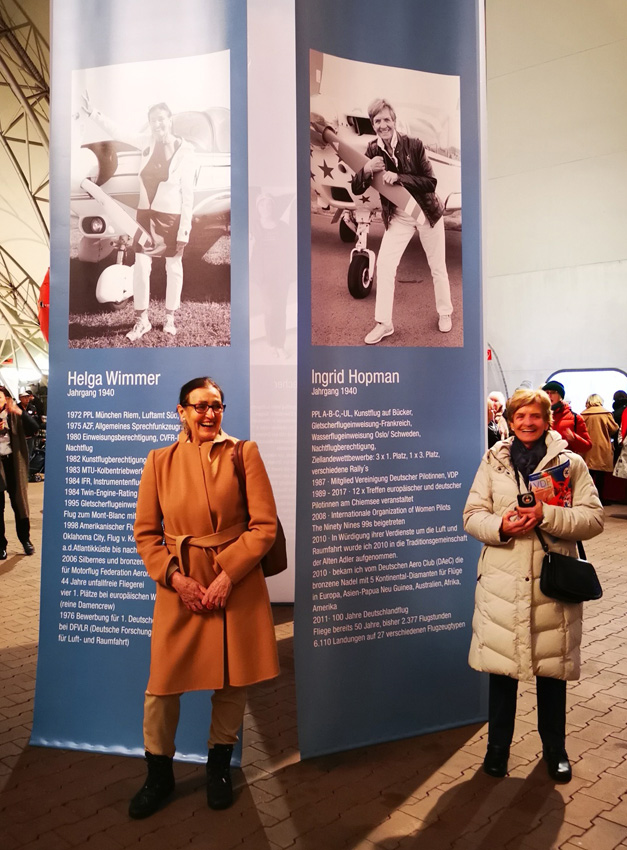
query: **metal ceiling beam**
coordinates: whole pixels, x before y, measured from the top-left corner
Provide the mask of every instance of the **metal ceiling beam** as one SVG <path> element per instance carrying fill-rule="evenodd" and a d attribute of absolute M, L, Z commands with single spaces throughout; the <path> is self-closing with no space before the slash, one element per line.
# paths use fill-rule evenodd
<path fill-rule="evenodd" d="M 40 245 L 49 246 L 49 202 L 47 196 L 49 173 L 48 155 L 49 143 L 49 44 L 18 0 L 0 0 L 0 149 L 13 168 L 23 188 L 22 200 L 10 194 L 9 208 L 16 208 L 16 221 L 23 220 L 30 239 L 38 239 Z M 39 329 L 37 307 L 40 283 L 34 280 L 12 250 L 21 240 L 12 232 L 9 237 L 0 232 L 0 363 L 10 357 L 15 367 L 40 368 L 36 360 L 47 356 L 47 344 Z"/>

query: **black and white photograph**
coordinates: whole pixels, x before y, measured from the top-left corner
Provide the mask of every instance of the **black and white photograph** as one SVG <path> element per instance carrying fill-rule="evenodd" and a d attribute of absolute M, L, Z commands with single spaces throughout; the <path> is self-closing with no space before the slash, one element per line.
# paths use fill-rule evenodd
<path fill-rule="evenodd" d="M 311 290 L 312 345 L 335 346 L 463 347 L 463 302 L 462 283 L 460 77 L 358 62 L 311 50 L 310 59 Z"/>
<path fill-rule="evenodd" d="M 74 71 L 72 81 L 71 202 L 69 308 L 69 348 L 229 346 L 231 338 L 230 210 L 231 204 L 231 136 L 229 50 L 198 56 L 114 65 Z"/>

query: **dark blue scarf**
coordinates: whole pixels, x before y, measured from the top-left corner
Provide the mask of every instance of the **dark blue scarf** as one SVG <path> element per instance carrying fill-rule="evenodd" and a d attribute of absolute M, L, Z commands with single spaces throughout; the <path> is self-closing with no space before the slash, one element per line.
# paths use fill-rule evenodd
<path fill-rule="evenodd" d="M 546 432 L 541 439 L 537 440 L 529 449 L 515 436 L 511 446 L 510 455 L 513 466 L 522 475 L 526 485 L 528 486 L 529 476 L 536 468 L 547 452 L 546 439 Z"/>

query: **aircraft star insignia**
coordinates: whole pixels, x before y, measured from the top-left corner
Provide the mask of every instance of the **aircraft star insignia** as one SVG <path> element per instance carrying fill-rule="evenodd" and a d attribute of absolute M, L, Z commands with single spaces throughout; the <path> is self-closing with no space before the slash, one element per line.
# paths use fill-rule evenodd
<path fill-rule="evenodd" d="M 317 166 L 322 170 L 324 178 L 329 178 L 332 176 L 333 172 L 333 168 L 328 165 L 327 166 L 326 160 L 323 160 L 323 165 L 321 166 Z"/>

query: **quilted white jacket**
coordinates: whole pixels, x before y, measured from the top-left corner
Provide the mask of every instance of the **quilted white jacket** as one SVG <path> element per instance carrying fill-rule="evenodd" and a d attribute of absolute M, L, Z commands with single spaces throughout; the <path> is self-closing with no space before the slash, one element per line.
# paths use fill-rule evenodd
<path fill-rule="evenodd" d="M 528 680 L 537 675 L 567 680 L 578 679 L 580 674 L 580 646 L 582 627 L 582 604 L 561 604 L 540 592 L 539 579 L 544 552 L 534 531 L 520 538 L 502 542 L 499 533 L 502 514 L 517 507 L 518 486 L 510 458 L 511 439 L 495 444 L 484 456 L 472 486 L 464 511 L 464 526 L 467 532 L 485 544 L 479 559 L 469 665 L 478 670 Z M 576 556 L 576 541 L 592 538 L 604 529 L 604 512 L 584 460 L 566 448 L 567 444 L 556 431 L 548 431 L 547 452 L 537 469 L 549 468 L 569 459 L 573 499 L 573 507 L 544 506 L 544 518 L 539 527 L 550 549 Z M 524 481 L 520 475 L 521 489 L 526 491 Z"/>

